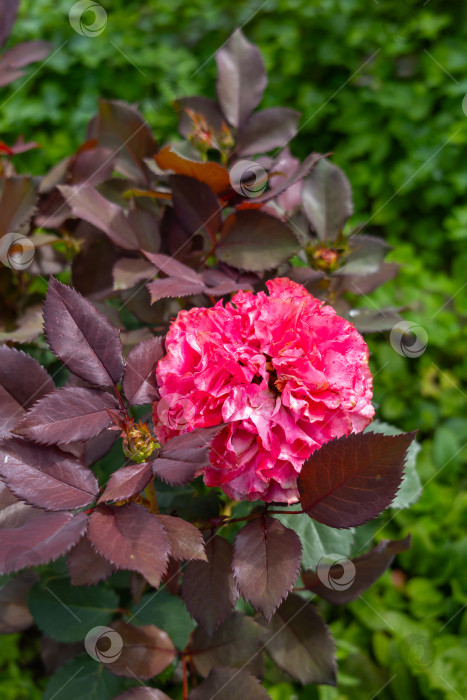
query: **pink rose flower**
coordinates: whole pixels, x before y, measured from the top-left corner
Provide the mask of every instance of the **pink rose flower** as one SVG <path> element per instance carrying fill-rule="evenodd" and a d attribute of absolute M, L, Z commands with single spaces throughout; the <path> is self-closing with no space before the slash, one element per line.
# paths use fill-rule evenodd
<path fill-rule="evenodd" d="M 166 338 L 167 354 L 158 364 L 156 373 L 162 399 L 154 405 L 154 423 L 157 436 L 162 443 L 178 434 L 223 423 L 228 424 L 213 441 L 209 467 L 203 470 L 207 486 L 220 486 L 228 496 L 236 500 L 257 500 L 293 503 L 298 500 L 297 477 L 305 460 L 317 449 L 331 439 L 363 430 L 372 420 L 372 377 L 369 370 L 367 345 L 352 324 L 337 315 L 334 309 L 315 298 L 301 285 L 283 277 L 267 282 L 269 296 L 263 293 L 238 292 L 224 308 L 221 300 L 211 308 L 196 308 L 180 312 L 172 323 Z"/>

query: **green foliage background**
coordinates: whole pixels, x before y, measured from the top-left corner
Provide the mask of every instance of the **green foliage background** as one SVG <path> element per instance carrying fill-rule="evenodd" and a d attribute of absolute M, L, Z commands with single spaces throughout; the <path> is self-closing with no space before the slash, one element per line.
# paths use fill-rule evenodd
<path fill-rule="evenodd" d="M 367 231 L 387 238 L 395 247 L 389 258 L 404 265 L 397 279 L 361 301 L 366 305 L 400 304 L 409 307 L 403 316 L 426 329 L 429 340 L 427 351 L 415 360 L 396 355 L 386 335 L 368 336 L 379 418 L 408 431 L 419 427 L 422 450 L 417 461 L 425 492 L 415 507 L 389 514 L 372 526 L 378 538 L 412 534 L 413 549 L 397 558 L 398 571 L 386 574 L 363 598 L 342 609 L 327 607 L 327 618 L 338 641 L 340 671 L 338 688 L 298 688 L 278 673 L 269 677 L 268 690 L 274 700 L 356 700 L 414 698 L 458 700 L 467 688 L 467 580 L 464 573 L 467 553 L 465 476 L 467 424 L 465 381 L 467 377 L 466 291 L 467 241 L 466 167 L 467 117 L 461 105 L 467 92 L 466 6 L 456 2 L 373 0 L 261 0 L 233 3 L 228 0 L 102 0 L 109 17 L 104 32 L 92 38 L 77 35 L 67 21 L 72 0 L 22 0 L 20 20 L 9 43 L 35 39 L 51 39 L 55 50 L 43 64 L 30 67 L 28 75 L 1 92 L 0 137 L 9 144 L 19 133 L 42 144 L 42 149 L 17 157 L 19 171 L 39 174 L 76 149 L 85 136 L 86 123 L 95 114 L 97 97 L 116 98 L 138 103 L 160 142 L 176 134 L 176 119 L 169 103 L 174 97 L 189 94 L 215 94 L 215 52 L 237 25 L 262 49 L 270 79 L 264 106 L 285 105 L 299 109 L 303 115 L 301 128 L 292 148 L 301 157 L 313 150 L 334 152 L 333 160 L 344 168 L 353 185 L 356 208 L 354 223 L 368 222 Z M 33 680 L 38 669 L 25 671 L 31 652 L 17 647 L 18 634 L 1 640 L 0 696 L 9 700 L 40 697 Z"/>

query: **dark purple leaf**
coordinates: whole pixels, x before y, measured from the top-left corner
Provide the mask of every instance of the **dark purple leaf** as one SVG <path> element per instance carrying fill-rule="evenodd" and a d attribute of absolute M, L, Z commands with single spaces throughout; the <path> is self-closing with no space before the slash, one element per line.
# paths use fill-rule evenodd
<path fill-rule="evenodd" d="M 171 700 L 168 696 L 160 690 L 152 688 L 146 687 L 136 687 L 138 688 L 133 688 L 117 696 L 114 700 Z"/>
<path fill-rule="evenodd" d="M 65 387 L 55 391 L 39 400 L 28 412 L 14 432 L 40 444 L 63 444 L 92 439 L 109 427 L 112 423 L 108 413 L 108 409 L 118 409 L 118 403 L 114 396 L 105 392 L 93 389 L 74 387 Z"/>
<path fill-rule="evenodd" d="M 42 60 L 50 53 L 52 46 L 51 42 L 39 41 L 31 41 L 27 42 L 23 42 L 6 51 L 1 57 L 1 62 L 0 71 L 6 68 L 15 70 L 27 66 L 32 63 Z M 1 14 L 0 21 L 1 23 Z"/>
<path fill-rule="evenodd" d="M 268 152 L 276 148 L 282 148 L 296 135 L 300 113 L 292 109 L 280 107 L 274 107 L 257 112 L 250 117 L 238 135 L 236 147 L 236 154 L 240 156 L 255 155 Z"/>
<path fill-rule="evenodd" d="M 222 261 L 234 267 L 249 271 L 260 271 L 273 269 L 293 256 L 299 249 L 300 245 L 292 229 L 285 223 L 276 217 L 262 211 L 254 210 L 240 210 L 228 217 L 224 224 L 221 241 L 216 250 L 217 257 Z"/>
<path fill-rule="evenodd" d="M 16 19 L 19 7 L 20 0 L 0 0 L 0 47 L 4 44 L 9 36 Z"/>
<path fill-rule="evenodd" d="M 170 556 L 176 560 L 191 560 L 195 559 L 204 560 L 208 560 L 204 548 L 204 542 L 200 531 L 195 526 L 181 518 L 167 515 L 156 515 L 157 520 L 165 527 L 170 549 Z"/>
<path fill-rule="evenodd" d="M 153 625 L 147 625 L 138 627 L 118 620 L 112 623 L 112 628 L 120 635 L 123 645 L 120 656 L 114 661 L 108 664 L 108 668 L 114 675 L 132 678 L 149 679 L 159 674 L 172 663 L 176 656 L 176 650 L 167 633 Z"/>
<path fill-rule="evenodd" d="M 0 443 L 0 475 L 14 495 L 28 504 L 51 511 L 58 511 L 84 507 L 93 502 L 98 492 L 98 483 L 90 469 L 69 454 L 55 447 L 40 446 L 14 438 Z"/>
<path fill-rule="evenodd" d="M 59 642 L 49 637 L 43 636 L 40 640 L 40 657 L 47 676 L 53 673 L 67 661 L 73 658 L 78 654 L 82 652 L 83 646 L 83 641 L 71 643 Z"/>
<path fill-rule="evenodd" d="M 188 236 L 192 236 L 206 232 L 211 241 L 220 228 L 222 222 L 220 205 L 217 197 L 208 185 L 186 175 L 170 175 L 169 180 L 169 185 L 172 191 L 172 197 L 175 216 Z"/>
<path fill-rule="evenodd" d="M 371 275 L 378 272 L 385 256 L 391 248 L 387 242 L 374 236 L 357 235 L 348 240 L 349 248 L 349 252 L 345 260 L 345 264 L 337 270 L 335 274 L 354 275 L 362 276 Z"/>
<path fill-rule="evenodd" d="M 286 178 L 279 181 L 277 185 L 268 190 L 261 195 L 254 198 L 254 203 L 262 203 L 267 202 L 276 198 L 290 187 L 304 178 L 316 165 L 325 155 L 317 153 L 312 153 L 305 158 L 305 159 L 293 173 L 293 174 Z"/>
<path fill-rule="evenodd" d="M 44 322 L 47 339 L 54 354 L 67 366 L 69 370 L 83 379 L 97 385 L 107 386 L 118 382 L 122 376 L 123 368 L 122 348 L 118 330 L 86 299 L 74 290 L 51 278 L 44 308 Z"/>
<path fill-rule="evenodd" d="M 212 99 L 201 96 L 195 96 L 178 99 L 176 101 L 176 108 L 178 109 L 179 125 L 179 132 L 186 138 L 192 135 L 193 127 L 193 122 L 186 110 L 190 110 L 194 113 L 203 117 L 215 135 L 221 131 L 224 120 L 217 103 Z"/>
<path fill-rule="evenodd" d="M 233 569 L 240 594 L 269 620 L 277 607 L 292 589 L 299 573 L 302 549 L 299 537 L 294 531 L 284 526 L 279 520 L 269 517 L 261 517 L 250 522 L 241 529 L 236 536 L 234 544 Z"/>
<path fill-rule="evenodd" d="M 124 467 L 122 467 L 112 474 L 103 493 L 100 497 L 98 502 L 101 503 L 107 501 L 118 501 L 130 498 L 135 495 L 141 492 L 153 478 L 151 463 L 143 463 L 141 464 L 134 464 Z"/>
<path fill-rule="evenodd" d="M 163 254 L 155 254 L 144 251 L 144 253 L 150 262 L 157 267 L 160 272 L 162 272 L 169 277 L 173 277 L 188 282 L 197 283 L 201 283 L 199 275 L 191 268 L 185 265 L 173 257 Z"/>
<path fill-rule="evenodd" d="M 238 594 L 231 567 L 232 563 L 232 547 L 228 541 L 217 535 L 208 535 L 205 546 L 208 561 L 190 561 L 186 566 L 183 577 L 182 586 L 182 595 L 190 615 L 205 629 L 208 635 L 212 636 L 219 625 L 233 610 Z"/>
<path fill-rule="evenodd" d="M 403 320 L 399 312 L 405 307 L 392 308 L 394 307 L 385 307 L 378 309 L 360 307 L 352 309 L 345 315 L 360 333 L 380 332 L 386 330 L 391 330 L 397 324 Z"/>
<path fill-rule="evenodd" d="M 0 437 L 5 437 L 9 435 L 11 430 L 19 423 L 26 409 L 39 399 L 55 389 L 55 385 L 47 372 L 34 358 L 19 350 L 3 345 L 0 348 Z"/>
<path fill-rule="evenodd" d="M 238 128 L 242 126 L 261 101 L 267 81 L 263 60 L 259 49 L 247 40 L 239 28 L 237 29 L 216 55 L 218 71 L 217 88 L 218 101 L 226 118 L 230 124 Z"/>
<path fill-rule="evenodd" d="M 206 677 L 212 669 L 217 666 L 243 667 L 255 656 L 255 652 L 259 651 L 259 643 L 264 635 L 264 628 L 252 619 L 239 612 L 233 612 L 218 628 L 211 639 L 201 627 L 197 627 L 193 635 L 193 641 L 190 648 L 193 653 L 193 662 L 197 671 L 201 676 Z"/>
<path fill-rule="evenodd" d="M 363 276 L 343 274 L 339 276 L 340 289 L 350 292 L 357 295 L 362 295 L 369 294 L 384 283 L 394 278 L 398 273 L 400 265 L 396 263 L 387 263 L 383 262 L 377 272 Z"/>
<path fill-rule="evenodd" d="M 383 540 L 369 552 L 351 560 L 337 561 L 334 565 L 332 562 L 319 564 L 316 572 L 302 572 L 303 585 L 326 600 L 334 604 L 344 604 L 356 599 L 372 585 L 386 570 L 391 564 L 396 554 L 408 550 L 410 546 L 411 539 L 409 534 L 405 539 L 397 541 Z"/>
<path fill-rule="evenodd" d="M 203 682 L 189 694 L 188 700 L 215 700 L 257 700 L 270 700 L 271 696 L 266 691 L 260 684 L 258 680 L 247 671 L 222 667 L 224 668 L 214 668 L 210 673 L 207 679 Z"/>
<path fill-rule="evenodd" d="M 92 186 L 84 184 L 72 186 L 60 185 L 58 189 L 64 197 L 74 216 L 91 224 L 104 232 L 114 244 L 126 250 L 137 250 L 140 246 L 136 233 L 127 218 L 122 208 L 104 197 Z"/>
<path fill-rule="evenodd" d="M 281 605 L 267 626 L 266 648 L 275 663 L 282 669 L 300 681 L 304 685 L 313 683 L 331 685 L 336 685 L 336 673 L 335 648 L 334 642 L 327 626 L 312 604 L 295 594 L 291 594 Z"/>
<path fill-rule="evenodd" d="M 8 528 L 9 529 L 19 527 L 31 520 L 37 517 L 42 517 L 47 514 L 45 511 L 32 507 L 17 499 L 12 492 L 8 489 L 6 485 L 0 482 L 0 529 Z"/>
<path fill-rule="evenodd" d="M 310 517 L 331 527 L 346 528 L 359 525 L 373 519 L 392 502 L 401 484 L 408 447 L 415 438 L 416 432 L 390 436 L 368 432 L 351 435 L 327 442 L 305 462 L 298 479 L 298 485 L 302 506 Z"/>
<path fill-rule="evenodd" d="M 131 405 L 142 405 L 147 403 L 151 403 L 159 398 L 159 395 L 155 373 L 157 363 L 165 353 L 165 351 L 162 337 L 152 337 L 136 345 L 128 354 L 123 379 L 123 389 L 126 397 Z"/>
<path fill-rule="evenodd" d="M 83 513 L 73 514 L 66 512 L 60 513 L 49 513 L 37 519 L 32 520 L 17 528 L 1 530 L 0 551 L 0 573 L 10 573 L 26 567 L 39 565 L 56 559 L 74 546 L 82 536 L 85 530 L 87 522 L 87 516 Z"/>
<path fill-rule="evenodd" d="M 165 298 L 174 298 L 186 296 L 190 296 L 201 293 L 205 290 L 205 286 L 202 281 L 196 283 L 183 280 L 177 278 L 169 277 L 170 278 L 158 279 L 147 284 L 147 288 L 151 296 L 151 303 L 155 303 L 155 302 Z"/>
<path fill-rule="evenodd" d="M 209 428 L 197 429 L 191 432 L 170 439 L 163 447 L 159 455 L 152 463 L 154 475 L 171 485 L 188 483 L 194 476 L 195 472 L 207 466 L 210 462 L 209 455 L 211 447 L 211 440 L 224 426 L 220 425 Z"/>
<path fill-rule="evenodd" d="M 88 585 L 94 585 L 107 578 L 114 572 L 114 568 L 110 561 L 109 561 L 96 552 L 86 534 L 71 551 L 68 556 L 68 568 L 70 577 L 70 581 L 73 586 Z"/>
<path fill-rule="evenodd" d="M 141 249 L 147 251 L 157 253 L 160 248 L 161 239 L 159 229 L 159 219 L 156 215 L 156 213 L 139 206 L 137 201 L 135 207 L 128 212 L 128 220 L 136 234 Z"/>
<path fill-rule="evenodd" d="M 119 173 L 139 183 L 146 184 L 148 169 L 143 159 L 152 157 L 156 151 L 156 144 L 153 138 L 150 128 L 136 108 L 126 103 L 114 100 L 99 99 L 99 114 L 97 122 L 97 137 L 99 145 L 110 149 L 117 157 L 117 169 Z"/>
<path fill-rule="evenodd" d="M 222 296 L 238 290 L 254 289 L 251 283 L 243 282 L 237 282 L 233 279 L 219 270 L 211 268 L 205 270 L 200 273 L 200 276 L 207 287 L 204 293 L 215 296 Z"/>
<path fill-rule="evenodd" d="M 323 158 L 317 165 L 311 174 L 304 180 L 302 190 L 302 201 L 305 212 L 311 224 L 319 239 L 333 241 L 343 228 L 347 220 L 353 214 L 352 192 L 350 184 L 345 174 L 339 167 Z"/>
<path fill-rule="evenodd" d="M 11 176 L 4 181 L 0 199 L 0 210 L 2 213 L 0 224 L 0 239 L 5 233 L 12 232 L 17 232 L 32 216 L 35 210 L 37 195 L 35 187 L 32 178 L 21 176 Z"/>
<path fill-rule="evenodd" d="M 169 544 L 164 528 L 152 514 L 142 506 L 131 503 L 119 507 L 109 506 L 101 506 L 91 514 L 89 524 L 88 535 L 91 542 L 100 554 L 111 561 L 117 568 L 137 571 L 142 574 L 151 585 L 157 588 L 167 567 Z"/>
<path fill-rule="evenodd" d="M 88 141 L 80 150 L 70 163 L 67 181 L 73 185 L 80 184 L 92 186 L 96 186 L 105 181 L 111 178 L 114 166 L 114 160 L 112 152 L 108 149 L 96 147 L 94 142 L 90 142 L 93 144 L 91 148 Z"/>

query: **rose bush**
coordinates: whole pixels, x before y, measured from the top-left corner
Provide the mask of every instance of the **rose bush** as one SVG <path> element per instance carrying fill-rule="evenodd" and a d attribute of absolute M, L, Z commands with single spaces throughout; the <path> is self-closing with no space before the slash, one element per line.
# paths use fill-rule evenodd
<path fill-rule="evenodd" d="M 371 403 L 372 379 L 368 366 L 368 349 L 364 340 L 352 324 L 337 315 L 333 308 L 312 296 L 303 286 L 285 278 L 267 281 L 269 295 L 238 292 L 224 308 L 222 300 L 210 308 L 195 308 L 181 312 L 171 326 L 166 338 L 167 355 L 159 362 L 156 371 L 161 400 L 155 403 L 153 414 L 156 434 L 165 442 L 168 438 L 197 428 L 228 424 L 213 441 L 210 464 L 203 472 L 207 486 L 221 486 L 225 493 L 235 500 L 257 500 L 293 503 L 298 500 L 297 477 L 305 460 L 327 441 L 365 429 L 375 413 Z"/>

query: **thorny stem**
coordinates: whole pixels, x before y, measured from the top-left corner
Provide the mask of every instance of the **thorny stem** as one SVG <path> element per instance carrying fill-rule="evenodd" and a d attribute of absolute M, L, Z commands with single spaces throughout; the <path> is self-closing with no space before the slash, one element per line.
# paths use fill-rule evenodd
<path fill-rule="evenodd" d="M 124 414 L 126 419 L 129 420 L 130 418 L 127 408 L 124 403 L 123 399 L 120 393 L 116 384 L 114 384 L 113 387 L 114 390 L 119 403 L 122 410 Z"/>

